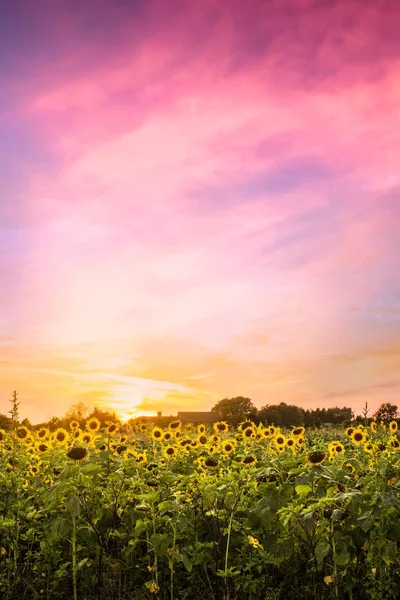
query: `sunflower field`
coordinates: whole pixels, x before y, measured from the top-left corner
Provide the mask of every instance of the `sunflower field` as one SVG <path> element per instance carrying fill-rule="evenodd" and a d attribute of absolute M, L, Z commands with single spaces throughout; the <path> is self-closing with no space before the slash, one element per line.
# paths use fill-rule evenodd
<path fill-rule="evenodd" d="M 68 430 L 30 429 L 17 424 L 8 432 L 0 430 L 0 598 L 4 600 L 34 599 L 115 600 L 141 600 L 154 597 L 166 600 L 369 599 L 397 599 L 400 582 L 400 456 L 397 423 L 306 431 L 301 427 L 287 430 L 245 422 L 235 429 L 220 421 L 212 426 L 183 425 L 177 420 L 164 429 L 143 423 L 133 427 L 111 422 L 102 427 L 96 418 L 85 422 L 72 421 Z"/>

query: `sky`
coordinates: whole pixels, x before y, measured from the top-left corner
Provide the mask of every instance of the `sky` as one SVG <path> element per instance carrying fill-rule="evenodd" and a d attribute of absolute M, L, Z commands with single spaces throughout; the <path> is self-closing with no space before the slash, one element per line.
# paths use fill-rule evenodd
<path fill-rule="evenodd" d="M 249 396 L 258 407 L 285 401 L 309 408 L 349 405 L 358 413 L 367 401 L 371 412 L 383 402 L 400 401 L 400 9 L 397 0 L 108 0 L 17 0 L 2 7 L 0 23 L 0 412 L 7 412 L 12 390 L 19 391 L 22 414 L 35 422 L 61 415 L 75 402 L 111 408 L 124 418 L 159 411 L 175 415 L 178 410 L 209 410 L 221 397 Z"/>

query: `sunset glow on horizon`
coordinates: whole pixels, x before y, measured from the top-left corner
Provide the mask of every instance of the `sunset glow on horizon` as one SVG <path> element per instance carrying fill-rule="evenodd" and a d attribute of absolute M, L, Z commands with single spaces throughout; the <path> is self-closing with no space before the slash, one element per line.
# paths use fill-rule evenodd
<path fill-rule="evenodd" d="M 208 0 L 16 1 L 3 8 L 0 30 L 0 413 L 8 412 L 11 390 L 18 389 L 22 413 L 34 422 L 61 415 L 76 401 L 112 409 L 124 418 L 160 412 L 173 416 L 180 410 L 209 410 L 220 398 L 244 395 L 258 406 L 287 402 L 309 408 L 350 405 L 358 413 L 366 401 L 372 411 L 385 401 L 400 401 L 400 11 L 396 1 L 247 0 Z"/>

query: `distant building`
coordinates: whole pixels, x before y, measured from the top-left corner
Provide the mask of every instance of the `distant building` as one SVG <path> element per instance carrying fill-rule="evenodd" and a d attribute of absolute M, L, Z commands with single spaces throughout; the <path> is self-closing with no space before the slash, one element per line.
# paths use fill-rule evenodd
<path fill-rule="evenodd" d="M 183 422 L 181 423 L 195 423 L 193 424 L 202 423 L 213 423 L 219 421 L 220 417 L 218 413 L 209 411 L 211 412 L 178 412 L 177 418 Z"/>

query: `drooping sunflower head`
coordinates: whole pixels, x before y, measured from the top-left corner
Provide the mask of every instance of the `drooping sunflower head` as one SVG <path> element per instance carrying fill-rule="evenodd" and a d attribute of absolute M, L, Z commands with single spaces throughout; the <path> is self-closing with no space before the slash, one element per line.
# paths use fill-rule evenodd
<path fill-rule="evenodd" d="M 169 423 L 169 429 L 173 431 L 177 431 L 181 429 L 182 425 L 181 421 L 180 420 L 176 420 Z"/>
<path fill-rule="evenodd" d="M 203 424 L 199 424 L 197 428 L 198 434 L 200 435 L 204 434 L 206 430 L 206 426 Z"/>
<path fill-rule="evenodd" d="M 227 432 L 229 428 L 228 424 L 224 421 L 221 421 L 214 423 L 213 427 L 215 432 L 218 433 L 225 433 Z"/>
<path fill-rule="evenodd" d="M 86 458 L 88 454 L 88 452 L 87 448 L 78 446 L 74 446 L 67 452 L 67 456 L 70 458 L 75 461 L 80 461 Z"/>
<path fill-rule="evenodd" d="M 361 445 L 366 442 L 367 437 L 363 430 L 358 429 L 354 429 L 350 437 L 351 437 L 352 442 L 356 445 Z"/>
<path fill-rule="evenodd" d="M 161 441 L 163 438 L 163 432 L 161 428 L 156 426 L 152 428 L 151 436 L 152 438 L 157 441 Z"/>
<path fill-rule="evenodd" d="M 69 424 L 69 427 L 72 431 L 79 428 L 80 427 L 80 423 L 76 420 L 72 420 Z"/>
<path fill-rule="evenodd" d="M 164 456 L 169 459 L 174 458 L 177 454 L 177 448 L 176 450 L 175 446 L 169 445 L 165 447 L 164 452 Z"/>
<path fill-rule="evenodd" d="M 67 431 L 63 428 L 59 428 L 54 432 L 53 436 L 54 442 L 58 444 L 59 445 L 64 445 L 68 443 L 69 439 L 69 435 Z"/>
<path fill-rule="evenodd" d="M 350 474 L 354 474 L 355 470 L 355 468 L 351 463 L 347 463 L 346 462 L 345 467 L 348 471 Z"/>
<path fill-rule="evenodd" d="M 99 419 L 95 417 L 92 417 L 86 421 L 86 427 L 87 431 L 94 433 L 98 431 L 99 431 L 100 427 L 101 427 L 101 423 Z"/>
<path fill-rule="evenodd" d="M 47 439 L 49 437 L 50 433 L 48 428 L 42 427 L 37 431 L 36 436 L 38 440 L 43 441 Z"/>
<path fill-rule="evenodd" d="M 371 431 L 374 433 L 378 432 L 377 431 L 377 423 L 375 421 L 371 421 L 370 426 Z"/>
<path fill-rule="evenodd" d="M 255 466 L 257 462 L 257 458 L 256 457 L 252 455 L 247 455 L 249 456 L 244 457 L 241 462 L 245 467 L 250 467 Z"/>
<path fill-rule="evenodd" d="M 389 424 L 389 428 L 390 432 L 395 433 L 396 433 L 398 429 L 398 425 L 396 421 L 391 421 Z"/>
<path fill-rule="evenodd" d="M 311 453 L 310 453 L 307 458 L 307 463 L 311 466 L 316 466 L 320 465 L 325 461 L 327 456 L 325 452 L 323 451 L 315 451 Z"/>
<path fill-rule="evenodd" d="M 127 449 L 127 446 L 119 444 L 116 448 L 116 453 L 119 455 L 121 455 L 125 453 Z"/>
<path fill-rule="evenodd" d="M 208 456 L 204 461 L 204 467 L 211 470 L 217 469 L 219 465 L 219 462 L 217 458 L 213 456 Z"/>

